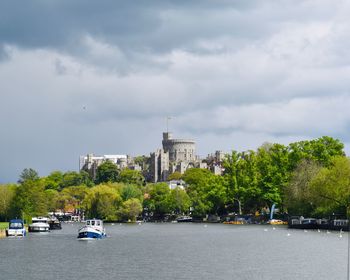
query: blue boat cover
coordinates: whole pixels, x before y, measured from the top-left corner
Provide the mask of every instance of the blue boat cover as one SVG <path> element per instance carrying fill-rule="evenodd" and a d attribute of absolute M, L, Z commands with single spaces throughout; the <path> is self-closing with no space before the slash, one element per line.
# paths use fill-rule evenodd
<path fill-rule="evenodd" d="M 11 222 L 9 223 L 20 223 L 24 224 L 23 220 L 19 219 L 13 219 L 9 221 Z"/>

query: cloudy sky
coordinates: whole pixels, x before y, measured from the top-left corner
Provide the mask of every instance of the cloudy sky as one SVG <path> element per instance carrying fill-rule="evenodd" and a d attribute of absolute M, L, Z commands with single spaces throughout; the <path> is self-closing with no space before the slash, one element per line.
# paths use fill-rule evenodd
<path fill-rule="evenodd" d="M 0 182 L 15 182 L 22 169 L 32 167 L 43 177 L 54 170 L 78 170 L 78 157 L 87 153 L 104 154 L 148 154 L 161 146 L 161 133 L 166 130 L 166 116 L 171 116 L 169 127 L 176 137 L 196 139 L 198 154 L 203 156 L 216 150 L 225 151 L 255 149 L 264 142 L 288 143 L 327 135 L 340 139 L 349 151 L 350 136 L 348 132 L 350 125 L 350 36 L 349 1 L 341 0 L 263 0 L 223 0 L 219 1 L 199 0 L 157 0 L 129 1 L 103 0 L 97 1 L 73 0 L 35 0 L 27 1 L 3 0 L 0 4 Z"/>

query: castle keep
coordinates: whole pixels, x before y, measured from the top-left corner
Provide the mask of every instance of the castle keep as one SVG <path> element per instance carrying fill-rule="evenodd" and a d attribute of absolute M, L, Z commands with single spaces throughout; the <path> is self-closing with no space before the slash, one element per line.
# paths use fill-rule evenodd
<path fill-rule="evenodd" d="M 196 166 L 196 145 L 194 140 L 182 139 L 173 139 L 171 132 L 164 132 L 163 137 L 162 144 L 163 148 L 159 149 L 155 152 L 151 154 L 150 177 L 151 181 L 155 182 L 162 181 L 166 181 L 170 173 L 179 172 L 182 174 L 189 168 Z"/>

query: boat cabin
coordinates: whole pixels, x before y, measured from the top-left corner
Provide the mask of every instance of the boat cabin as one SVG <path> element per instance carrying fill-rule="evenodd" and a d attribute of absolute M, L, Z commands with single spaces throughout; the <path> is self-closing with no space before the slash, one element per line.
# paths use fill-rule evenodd
<path fill-rule="evenodd" d="M 102 220 L 98 220 L 95 219 L 91 220 L 87 220 L 86 223 L 87 226 L 96 226 L 101 227 L 103 226 L 103 222 Z"/>
<path fill-rule="evenodd" d="M 49 221 L 50 220 L 46 217 L 33 217 L 32 219 L 32 223 L 48 223 Z"/>
<path fill-rule="evenodd" d="M 14 220 L 10 220 L 9 225 L 9 229 L 22 229 L 24 227 L 24 223 L 23 220 L 19 219 L 12 219 Z"/>

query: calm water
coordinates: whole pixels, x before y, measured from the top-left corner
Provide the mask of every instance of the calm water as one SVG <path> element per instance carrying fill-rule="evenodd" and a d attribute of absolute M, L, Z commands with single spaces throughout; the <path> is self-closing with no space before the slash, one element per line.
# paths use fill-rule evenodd
<path fill-rule="evenodd" d="M 245 279 L 249 280 L 264 279 L 346 279 L 348 238 L 346 232 L 341 239 L 338 233 L 333 232 L 329 234 L 325 232 L 289 230 L 284 227 L 276 227 L 275 231 L 271 226 L 242 226 L 215 224 L 178 224 L 106 225 L 108 238 L 95 241 L 78 241 L 76 237 L 79 224 L 65 224 L 62 230 L 44 234 L 31 234 L 24 238 L 10 238 L 0 239 L 0 279 L 50 280 L 55 279 L 162 279 Z"/>

